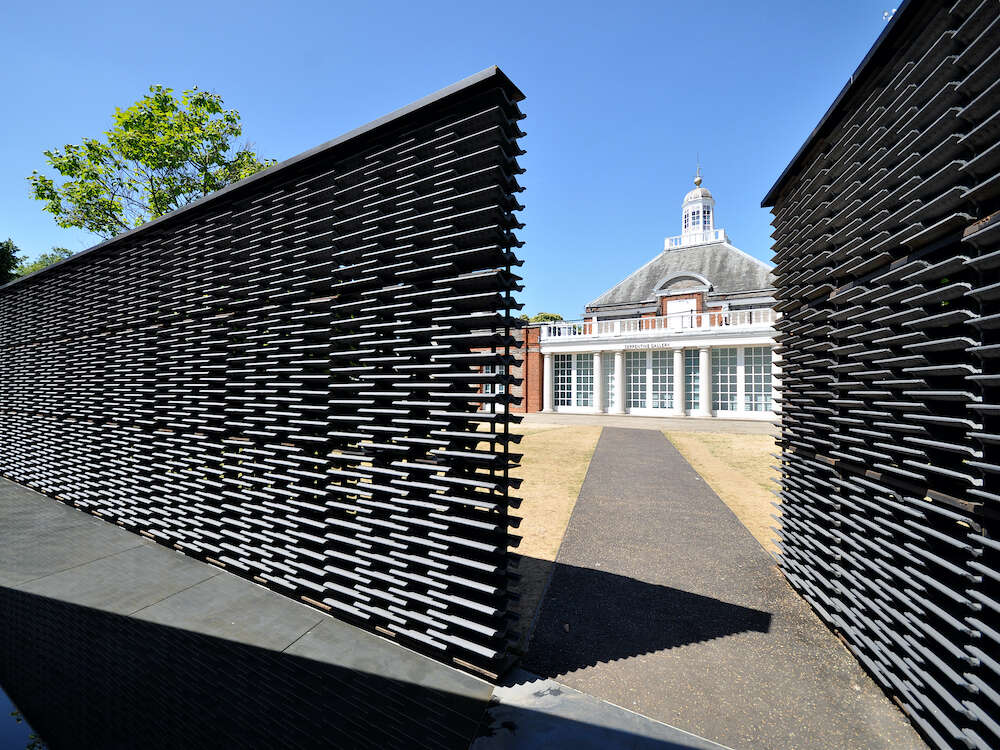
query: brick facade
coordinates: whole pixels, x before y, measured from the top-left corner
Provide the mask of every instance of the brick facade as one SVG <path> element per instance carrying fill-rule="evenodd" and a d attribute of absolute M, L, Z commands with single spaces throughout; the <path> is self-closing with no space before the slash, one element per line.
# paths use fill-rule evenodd
<path fill-rule="evenodd" d="M 523 379 L 521 385 L 511 385 L 510 390 L 512 395 L 521 397 L 521 403 L 510 406 L 510 412 L 521 413 L 538 412 L 542 410 L 543 363 L 540 348 L 540 327 L 536 324 L 515 332 L 515 336 L 524 343 L 518 355 L 522 362 L 520 366 L 510 368 L 510 376 Z"/>

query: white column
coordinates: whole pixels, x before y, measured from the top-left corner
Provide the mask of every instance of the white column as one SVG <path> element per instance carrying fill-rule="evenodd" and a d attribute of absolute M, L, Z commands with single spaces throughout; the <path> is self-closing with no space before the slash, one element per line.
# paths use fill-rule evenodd
<path fill-rule="evenodd" d="M 593 353 L 593 377 L 594 385 L 593 404 L 595 412 L 599 413 L 603 412 L 605 408 L 604 401 L 604 381 L 602 367 L 602 355 L 600 351 Z"/>
<path fill-rule="evenodd" d="M 613 413 L 620 414 L 625 414 L 625 387 L 624 364 L 624 355 L 623 351 L 617 351 L 614 353 L 615 369 L 614 375 L 615 391 L 615 403 L 613 407 Z"/>
<path fill-rule="evenodd" d="M 684 350 L 676 347 L 673 351 L 673 414 L 676 416 L 685 416 L 685 381 L 684 358 Z"/>
<path fill-rule="evenodd" d="M 710 351 L 709 347 L 701 347 L 699 351 L 699 408 L 696 416 L 705 417 L 711 417 L 712 392 Z"/>
<path fill-rule="evenodd" d="M 554 411 L 553 406 L 554 385 L 552 353 L 543 353 L 543 412 L 550 413 Z"/>

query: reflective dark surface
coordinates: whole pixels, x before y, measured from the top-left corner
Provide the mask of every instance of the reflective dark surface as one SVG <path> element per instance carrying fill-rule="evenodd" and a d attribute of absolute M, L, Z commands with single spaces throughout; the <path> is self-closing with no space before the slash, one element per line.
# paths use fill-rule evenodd
<path fill-rule="evenodd" d="M 4 686 L 0 685 L 0 748 L 9 748 L 13 750 L 23 748 L 27 750 L 41 750 L 46 747 L 38 735 L 23 718 L 16 707 L 3 690 Z"/>
<path fill-rule="evenodd" d="M 370 672 L 97 610 L 0 586 L 0 676 L 12 698 L 53 749 L 133 750 L 204 750 L 253 749 L 326 750 L 331 747 L 411 750 L 415 748 L 466 750 L 477 731 L 487 705 L 489 690 L 468 696 L 452 686 L 436 684 L 425 671 L 399 680 L 379 675 L 390 670 L 373 653 Z M 344 644 L 334 641 L 328 651 L 335 657 Z M 26 748 L 26 744 L 0 744 L 0 750 Z"/>

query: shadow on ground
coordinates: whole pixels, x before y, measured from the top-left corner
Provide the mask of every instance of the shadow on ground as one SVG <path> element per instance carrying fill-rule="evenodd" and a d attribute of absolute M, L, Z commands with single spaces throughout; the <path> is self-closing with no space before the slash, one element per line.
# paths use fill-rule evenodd
<path fill-rule="evenodd" d="M 0 683 L 49 748 L 304 748 L 467 748 L 476 736 L 479 747 L 492 736 L 491 748 L 545 747 L 551 736 L 572 737 L 578 747 L 671 749 L 698 746 L 651 737 L 640 720 L 625 728 L 603 725 L 585 714 L 579 717 L 550 715 L 544 706 L 507 706 L 498 717 L 496 702 L 488 713 L 489 689 L 462 694 L 427 683 L 435 681 L 421 674 L 409 681 L 187 631 L 0 586 Z"/>
<path fill-rule="evenodd" d="M 466 748 L 478 730 L 490 691 L 464 695 L 433 685 L 410 682 L 106 612 L 0 586 L 0 683 L 49 748 L 165 748 Z"/>
<path fill-rule="evenodd" d="M 520 556 L 517 570 L 525 579 L 550 581 L 533 622 L 524 624 L 529 630 L 529 645 L 523 664 L 525 668 L 543 677 L 554 677 L 599 663 L 646 654 L 745 632 L 769 632 L 771 621 L 770 613 L 729 603 L 716 599 L 607 572 Z"/>

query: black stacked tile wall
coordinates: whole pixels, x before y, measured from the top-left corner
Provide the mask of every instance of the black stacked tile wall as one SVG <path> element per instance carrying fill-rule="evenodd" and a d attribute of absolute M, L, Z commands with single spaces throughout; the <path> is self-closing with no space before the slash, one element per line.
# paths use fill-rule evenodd
<path fill-rule="evenodd" d="M 516 353 L 516 249 L 520 92 L 494 67 L 322 146 L 0 290 L 0 475 L 452 664 L 496 674 L 505 662 L 511 627 L 508 604 L 509 469 L 515 464 L 506 393 L 482 393 L 484 383 L 507 384 Z"/>
<path fill-rule="evenodd" d="M 1000 275 L 1000 19 L 1000 6 L 993 1 L 927 2 L 911 0 L 904 5 L 813 134 L 765 199 L 773 209 L 781 365 L 781 564 L 786 576 L 935 746 L 990 748 L 1000 744 L 1000 492 L 1000 369 Z"/>

